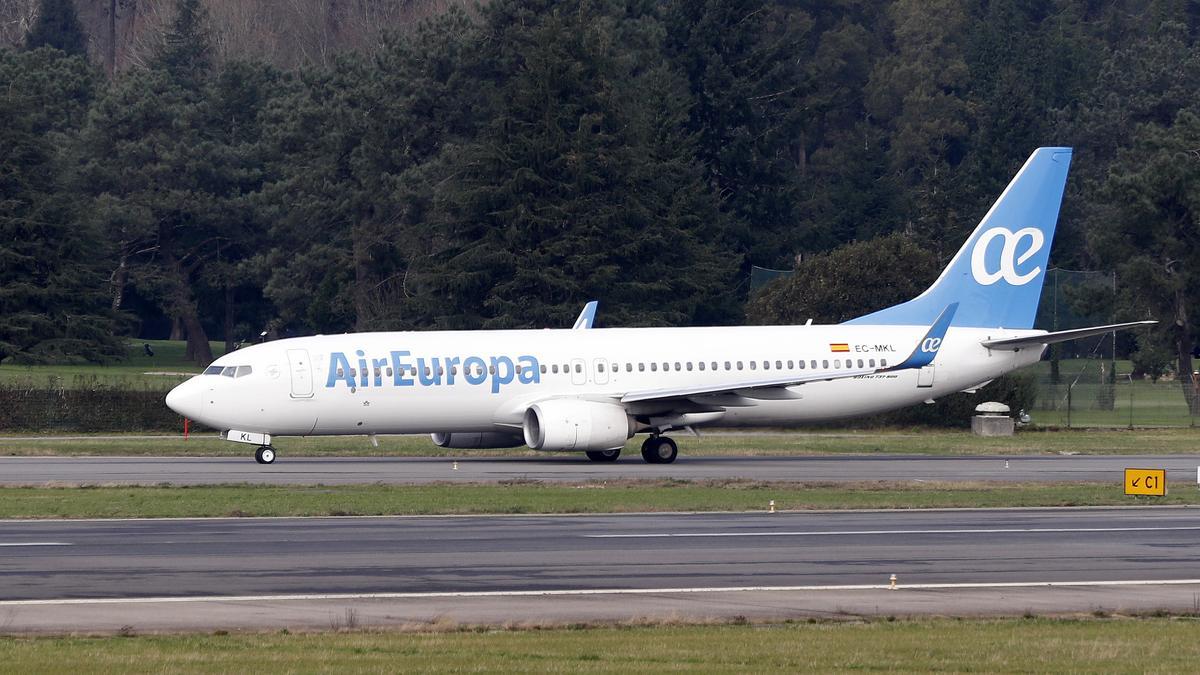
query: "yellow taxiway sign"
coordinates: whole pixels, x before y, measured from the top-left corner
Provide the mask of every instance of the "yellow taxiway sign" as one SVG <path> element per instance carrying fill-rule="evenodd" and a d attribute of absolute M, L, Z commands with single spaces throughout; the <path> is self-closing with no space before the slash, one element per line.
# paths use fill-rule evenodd
<path fill-rule="evenodd" d="M 1153 495 L 1162 496 L 1166 494 L 1166 483 L 1165 470 L 1159 469 L 1148 469 L 1126 468 L 1124 472 L 1124 487 L 1126 495 Z"/>

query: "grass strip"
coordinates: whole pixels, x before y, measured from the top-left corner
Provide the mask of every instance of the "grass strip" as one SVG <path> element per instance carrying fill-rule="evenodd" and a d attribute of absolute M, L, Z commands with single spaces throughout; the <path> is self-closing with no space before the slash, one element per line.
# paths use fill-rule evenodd
<path fill-rule="evenodd" d="M 1068 454 L 1196 454 L 1200 429 L 1173 429 L 1024 431 L 1008 438 L 980 438 L 967 431 L 923 429 L 887 431 L 853 431 L 749 433 L 711 433 L 698 438 L 678 436 L 682 456 L 745 456 L 854 454 L 993 455 Z M 253 447 L 221 441 L 209 433 L 195 435 L 186 441 L 181 437 L 0 436 L 0 456 L 252 456 Z M 435 446 L 427 436 L 379 436 L 379 448 L 373 447 L 365 436 L 345 437 L 280 438 L 274 443 L 281 457 L 344 456 L 440 456 L 451 457 L 506 456 L 549 456 L 529 450 L 447 450 Z M 628 443 L 623 454 L 637 457 L 642 437 Z M 568 455 L 586 463 L 580 454 Z"/>
<path fill-rule="evenodd" d="M 422 632 L 245 633 L 161 636 L 0 638 L 0 663 L 14 672 L 33 673 L 253 672 L 665 672 L 832 672 L 855 671 L 947 672 L 1194 672 L 1200 653 L 1196 620 L 1183 617 L 952 620 L 939 619 L 759 624 L 607 626 L 527 630 L 457 630 L 452 627 Z"/>
<path fill-rule="evenodd" d="M 1164 497 L 1133 497 L 1122 495 L 1122 487 L 1113 484 L 975 483 L 948 482 L 774 483 L 736 480 L 695 482 L 670 480 L 568 484 L 527 482 L 472 484 L 305 486 L 248 485 L 113 487 L 0 487 L 0 518 L 192 517 L 495 514 L 550 514 L 679 511 L 767 511 L 772 499 L 779 510 L 833 509 L 909 509 L 959 507 L 1039 507 L 1158 504 L 1163 505 L 1200 504 L 1200 490 L 1183 487 Z"/>

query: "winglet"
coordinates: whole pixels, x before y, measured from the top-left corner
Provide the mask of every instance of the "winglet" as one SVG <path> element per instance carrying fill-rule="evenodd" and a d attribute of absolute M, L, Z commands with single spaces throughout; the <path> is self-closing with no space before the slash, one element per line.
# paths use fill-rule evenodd
<path fill-rule="evenodd" d="M 896 366 L 886 369 L 890 371 L 908 369 L 918 369 L 932 363 L 939 349 L 959 305 L 955 302 L 948 305 L 938 316 L 907 359 Z"/>
<path fill-rule="evenodd" d="M 586 304 L 573 325 L 572 329 L 589 329 L 593 327 L 598 301 L 593 300 Z"/>

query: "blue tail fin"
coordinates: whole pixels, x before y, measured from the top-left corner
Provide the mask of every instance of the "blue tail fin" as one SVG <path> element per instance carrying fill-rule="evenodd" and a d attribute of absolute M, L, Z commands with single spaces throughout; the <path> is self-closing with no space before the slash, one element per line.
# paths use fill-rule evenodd
<path fill-rule="evenodd" d="M 851 320 L 848 324 L 929 325 L 950 303 L 960 304 L 954 319 L 954 326 L 1023 329 L 1033 327 L 1072 153 L 1070 148 L 1050 147 L 1036 149 L 934 284 L 913 300 Z"/>

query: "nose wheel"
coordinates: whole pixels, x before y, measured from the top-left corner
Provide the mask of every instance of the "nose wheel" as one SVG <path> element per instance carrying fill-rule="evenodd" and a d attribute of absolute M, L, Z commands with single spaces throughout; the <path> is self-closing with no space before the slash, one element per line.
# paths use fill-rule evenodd
<path fill-rule="evenodd" d="M 255 454 L 255 459 L 258 464 L 272 464 L 275 460 L 276 452 L 271 446 L 263 446 L 258 448 Z"/>
<path fill-rule="evenodd" d="M 642 445 L 641 452 L 644 459 L 647 463 L 664 464 L 668 464 L 674 462 L 678 453 L 678 448 L 676 443 L 668 437 L 664 436 L 650 436 Z"/>

